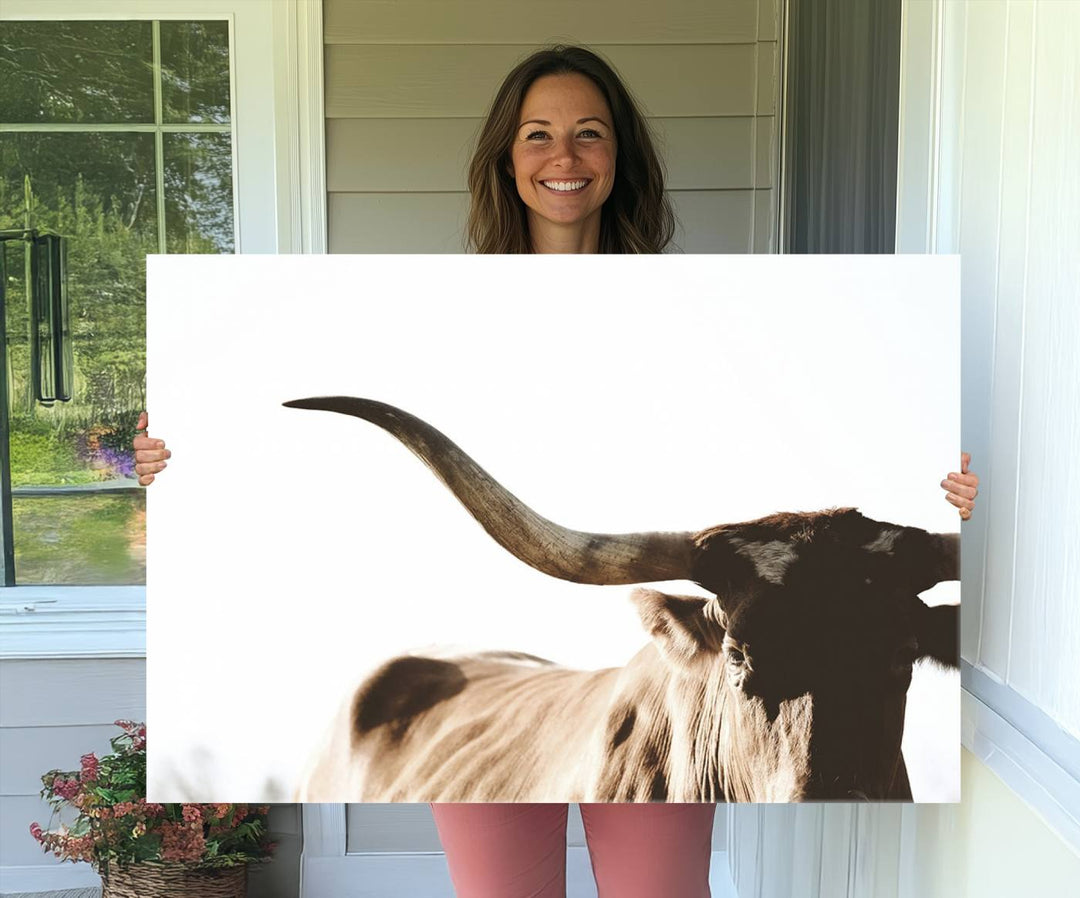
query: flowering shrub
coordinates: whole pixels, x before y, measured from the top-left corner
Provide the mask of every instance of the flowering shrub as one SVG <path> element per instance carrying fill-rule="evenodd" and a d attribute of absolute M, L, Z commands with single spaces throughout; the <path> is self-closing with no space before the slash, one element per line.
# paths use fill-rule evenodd
<path fill-rule="evenodd" d="M 131 446 L 131 437 L 126 428 L 118 429 L 96 424 L 75 436 L 75 443 L 79 457 L 101 480 L 109 480 L 119 478 L 134 478 L 134 452 Z"/>
<path fill-rule="evenodd" d="M 46 851 L 63 860 L 86 861 L 102 872 L 114 863 L 122 868 L 140 862 L 180 862 L 206 869 L 269 860 L 275 846 L 269 841 L 266 816 L 270 807 L 239 804 L 159 804 L 146 801 L 146 725 L 119 719 L 122 734 L 110 740 L 114 753 L 98 758 L 92 753 L 82 756 L 79 772 L 50 771 L 42 776 L 42 796 L 53 807 L 54 817 L 65 808 L 74 808 L 79 814 L 72 824 L 45 831 L 36 821 L 29 830 Z"/>

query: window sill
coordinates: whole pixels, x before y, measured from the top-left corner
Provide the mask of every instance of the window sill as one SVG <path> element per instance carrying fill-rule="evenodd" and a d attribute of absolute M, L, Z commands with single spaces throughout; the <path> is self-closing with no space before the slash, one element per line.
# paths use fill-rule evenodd
<path fill-rule="evenodd" d="M 118 658 L 145 657 L 146 640 L 145 586 L 18 586 L 0 590 L 0 659 L 61 658 Z"/>

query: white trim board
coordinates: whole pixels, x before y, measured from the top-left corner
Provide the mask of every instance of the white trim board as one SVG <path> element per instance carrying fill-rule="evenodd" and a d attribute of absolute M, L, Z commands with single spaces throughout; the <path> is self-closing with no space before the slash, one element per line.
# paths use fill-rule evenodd
<path fill-rule="evenodd" d="M 32 585 L 0 588 L 0 659 L 111 658 L 145 658 L 145 586 L 92 587 Z"/>
<path fill-rule="evenodd" d="M 278 157 L 278 252 L 323 254 L 327 252 L 327 212 L 323 51 L 323 0 L 281 0 L 274 3 L 275 117 Z"/>
<path fill-rule="evenodd" d="M 1080 852 L 1080 781 L 1075 778 L 1068 768 L 1080 763 L 1080 746 L 1065 733 L 1055 742 L 1056 748 L 1064 751 L 1061 765 L 1008 720 L 971 692 L 965 682 L 962 697 L 961 741 L 964 746 L 1000 777 L 1005 784 L 1034 810 L 1075 850 Z M 1015 693 L 1001 686 L 1002 695 L 1007 694 L 1014 711 L 1022 702 Z M 1025 727 L 1030 727 L 1030 715 L 1041 714 L 1033 705 L 1020 712 L 1028 716 L 1024 723 Z M 969 681 L 979 673 L 966 664 Z"/>

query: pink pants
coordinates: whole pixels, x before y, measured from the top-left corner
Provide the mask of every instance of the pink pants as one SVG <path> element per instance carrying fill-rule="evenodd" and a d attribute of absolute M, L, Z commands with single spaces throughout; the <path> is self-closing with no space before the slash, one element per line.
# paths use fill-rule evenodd
<path fill-rule="evenodd" d="M 432 804 L 432 808 L 458 898 L 565 898 L 567 804 Z M 707 898 L 714 804 L 652 804 L 581 804 L 581 810 L 599 898 Z"/>

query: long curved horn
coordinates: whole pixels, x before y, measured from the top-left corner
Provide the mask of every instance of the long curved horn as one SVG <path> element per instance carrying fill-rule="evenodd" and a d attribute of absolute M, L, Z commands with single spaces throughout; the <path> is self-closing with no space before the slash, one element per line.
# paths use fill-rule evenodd
<path fill-rule="evenodd" d="M 626 584 L 689 578 L 691 569 L 692 534 L 655 532 L 620 534 L 594 534 L 564 528 L 537 514 L 504 488 L 444 434 L 420 419 L 393 406 L 377 401 L 345 396 L 304 398 L 283 403 L 288 407 L 331 411 L 362 418 L 391 433 L 425 463 L 497 542 L 522 561 L 539 571 L 561 579 L 588 584 Z"/>

